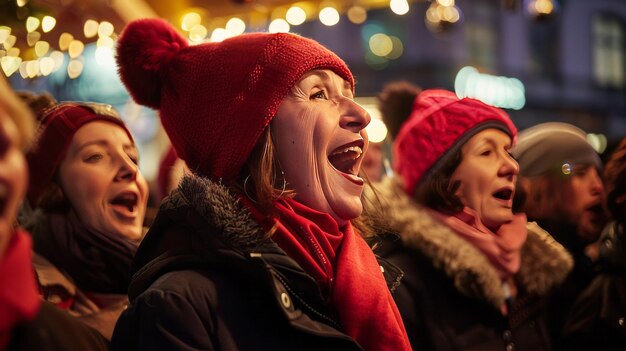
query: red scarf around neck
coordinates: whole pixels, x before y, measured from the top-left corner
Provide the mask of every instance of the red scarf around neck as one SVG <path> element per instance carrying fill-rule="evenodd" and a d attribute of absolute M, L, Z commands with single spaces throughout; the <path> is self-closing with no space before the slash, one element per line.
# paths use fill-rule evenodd
<path fill-rule="evenodd" d="M 292 199 L 284 199 L 276 202 L 275 206 L 278 216 L 270 223 L 261 217 L 258 211 L 252 210 L 253 214 L 260 223 L 276 225 L 276 230 L 272 238 L 276 243 L 310 275 L 316 280 L 337 315 L 345 333 L 351 336 L 367 351 L 396 351 L 411 350 L 407 335 L 399 313 L 390 293 L 377 261 L 371 249 L 349 223 L 344 228 L 340 228 L 332 216 L 312 209 Z"/>
<path fill-rule="evenodd" d="M 41 301 L 38 294 L 38 289 L 32 263 L 32 249 L 30 237 L 27 233 L 19 230 L 14 233 L 3 257 L 0 257 L 0 350 L 4 349 L 10 340 L 12 330 L 15 325 L 21 322 L 33 319 L 38 311 L 40 306 Z"/>

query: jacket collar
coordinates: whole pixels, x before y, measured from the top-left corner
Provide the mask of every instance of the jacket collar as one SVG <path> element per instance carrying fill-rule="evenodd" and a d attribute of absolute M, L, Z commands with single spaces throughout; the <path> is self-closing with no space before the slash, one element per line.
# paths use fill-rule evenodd
<path fill-rule="evenodd" d="M 290 258 L 271 239 L 242 203 L 237 195 L 224 185 L 196 175 L 185 175 L 181 181 L 177 189 L 161 203 L 157 217 L 140 247 L 133 263 L 133 282 L 130 289 L 131 297 L 146 289 L 156 277 L 166 271 L 169 266 L 175 265 L 180 269 L 181 261 L 187 262 L 186 265 L 197 265 L 208 260 L 244 264 L 245 261 L 262 256 L 263 261 L 287 275 L 294 275 L 305 278 L 293 280 L 310 287 L 309 279 L 314 285 L 314 280 L 306 275 L 295 261 Z M 379 262 L 385 271 L 385 278 L 392 292 L 399 283 L 402 273 L 398 268 L 379 258 Z M 184 236 L 176 228 L 187 226 Z M 205 254 L 198 253 L 209 250 Z"/>
<path fill-rule="evenodd" d="M 492 268 L 487 259 L 481 252 L 429 214 L 428 210 L 414 202 L 404 191 L 402 187 L 395 178 L 387 178 L 375 188 L 381 200 L 381 211 L 391 230 L 397 233 L 406 247 L 417 249 L 432 262 L 433 266 L 444 271 L 459 292 L 467 296 L 483 300 L 498 308 L 504 303 L 505 297 L 497 272 Z M 528 237 L 522 249 L 522 258 L 521 267 L 515 279 L 519 287 L 529 294 L 544 295 L 563 281 L 573 266 L 573 260 L 564 248 L 535 223 L 528 224 Z"/>

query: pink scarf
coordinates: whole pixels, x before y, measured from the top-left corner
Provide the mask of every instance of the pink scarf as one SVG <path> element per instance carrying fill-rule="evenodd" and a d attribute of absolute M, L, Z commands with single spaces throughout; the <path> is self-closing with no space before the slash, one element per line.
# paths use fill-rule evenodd
<path fill-rule="evenodd" d="M 260 213 L 252 209 L 253 215 L 265 226 L 275 224 L 277 229 L 271 238 L 310 275 L 317 281 L 339 319 L 344 332 L 354 338 L 367 351 L 402 351 L 411 349 L 405 329 L 398 310 L 392 298 L 379 265 L 369 246 L 353 228 L 350 223 L 340 230 L 337 223 L 329 214 L 316 211 L 292 199 L 278 200 L 275 204 L 278 215 L 272 222 L 259 217 Z"/>
<path fill-rule="evenodd" d="M 520 270 L 521 259 L 520 255 L 521 249 L 527 237 L 527 218 L 525 214 L 516 214 L 511 222 L 502 225 L 497 232 L 493 232 L 484 226 L 480 219 L 475 211 L 465 206 L 462 212 L 452 215 L 448 215 L 435 211 L 431 211 L 431 214 L 452 229 L 458 235 L 467 241 L 483 253 L 487 258 L 493 267 L 498 273 L 500 278 L 503 282 L 507 280 Z"/>

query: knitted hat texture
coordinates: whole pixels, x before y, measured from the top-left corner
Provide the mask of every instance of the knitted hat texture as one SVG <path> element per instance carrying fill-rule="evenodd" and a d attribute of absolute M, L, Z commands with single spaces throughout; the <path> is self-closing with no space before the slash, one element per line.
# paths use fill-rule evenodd
<path fill-rule="evenodd" d="M 133 139 L 131 133 L 110 105 L 91 104 L 82 106 L 81 103 L 62 103 L 44 111 L 40 114 L 41 120 L 37 130 L 36 139 L 33 146 L 26 155 L 29 171 L 29 184 L 27 198 L 32 206 L 37 206 L 39 199 L 43 192 L 53 180 L 55 174 L 66 154 L 68 148 L 72 141 L 74 135 L 81 127 L 90 122 L 101 121 L 112 123 L 121 127 L 127 134 L 132 141 Z"/>
<path fill-rule="evenodd" d="M 467 140 L 480 131 L 490 128 L 500 129 L 509 135 L 514 143 L 517 130 L 509 117 L 503 110 L 486 104 L 476 99 L 466 98 L 459 99 L 454 93 L 446 90 L 434 89 L 424 91 L 418 95 L 414 103 L 412 112 L 408 120 L 403 124 L 393 146 L 394 152 L 394 159 L 393 166 L 395 173 L 402 177 L 406 193 L 412 196 L 418 185 L 422 182 L 440 166 L 446 158 L 463 145 Z"/>
<path fill-rule="evenodd" d="M 173 27 L 163 20 L 147 19 L 132 22 L 125 28 L 118 42 L 117 58 L 121 79 L 136 102 L 159 110 L 162 124 L 180 158 L 184 160 L 191 171 L 214 180 L 231 181 L 236 177 L 264 130 L 276 113 L 280 104 L 292 87 L 306 72 L 316 69 L 330 69 L 354 86 L 353 77 L 345 63 L 333 53 L 315 41 L 290 33 L 252 33 L 240 35 L 223 41 L 189 46 L 186 41 Z"/>

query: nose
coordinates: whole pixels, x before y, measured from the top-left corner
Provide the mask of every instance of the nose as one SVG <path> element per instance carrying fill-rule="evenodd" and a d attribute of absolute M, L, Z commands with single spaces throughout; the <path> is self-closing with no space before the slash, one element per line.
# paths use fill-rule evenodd
<path fill-rule="evenodd" d="M 603 193 L 604 191 L 604 187 L 601 179 L 596 169 L 592 168 L 589 176 L 588 176 L 591 193 L 594 195 L 599 195 Z"/>
<path fill-rule="evenodd" d="M 347 129 L 355 133 L 359 133 L 363 129 L 371 122 L 371 118 L 368 112 L 361 106 L 353 100 L 349 98 L 344 98 L 340 103 L 340 113 L 341 111 L 340 128 Z"/>
<path fill-rule="evenodd" d="M 499 170 L 499 175 L 511 179 L 519 174 L 520 168 L 518 162 L 510 155 L 507 152 L 504 156 L 501 166 Z"/>
<path fill-rule="evenodd" d="M 126 155 L 120 155 L 119 160 L 119 168 L 115 178 L 116 181 L 132 181 L 136 179 L 138 171 L 138 165 Z"/>

